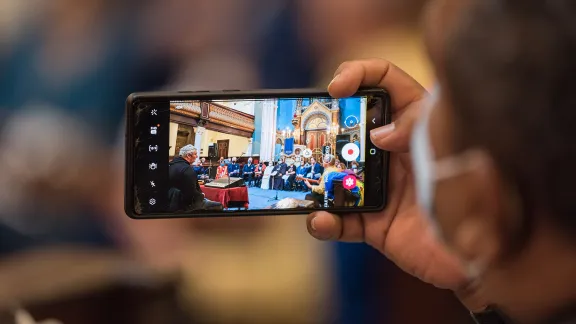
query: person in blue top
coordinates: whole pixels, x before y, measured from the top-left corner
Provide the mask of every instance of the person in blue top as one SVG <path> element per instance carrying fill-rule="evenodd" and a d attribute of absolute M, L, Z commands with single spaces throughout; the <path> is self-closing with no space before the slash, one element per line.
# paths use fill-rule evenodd
<path fill-rule="evenodd" d="M 296 176 L 305 178 L 307 174 L 310 173 L 310 168 L 309 164 L 305 163 L 307 164 L 301 164 L 297 167 L 296 172 Z M 297 180 L 296 183 L 296 190 L 299 191 L 307 191 L 307 188 L 304 183 L 303 180 Z"/>
<path fill-rule="evenodd" d="M 310 157 L 310 170 L 307 175 L 306 178 L 310 179 L 319 180 L 324 170 L 323 166 L 318 163 L 317 162 L 314 157 Z"/>
<path fill-rule="evenodd" d="M 247 162 L 243 167 L 242 172 L 244 181 L 250 186 L 253 181 L 255 166 L 252 162 L 254 160 L 250 157 Z"/>
<path fill-rule="evenodd" d="M 237 163 L 237 158 L 235 157 L 232 158 L 232 164 L 231 162 L 228 166 L 228 173 L 230 177 L 239 177 L 241 173 L 240 165 L 238 164 Z"/>
<path fill-rule="evenodd" d="M 202 175 L 207 175 L 208 173 L 208 169 L 206 165 L 206 159 L 201 157 L 199 167 L 200 165 L 199 171 L 201 171 L 197 174 Z"/>
<path fill-rule="evenodd" d="M 201 160 L 196 160 L 198 161 L 194 162 L 194 166 L 193 168 L 194 170 L 197 174 L 199 177 L 202 173 L 204 168 L 203 168 Z"/>

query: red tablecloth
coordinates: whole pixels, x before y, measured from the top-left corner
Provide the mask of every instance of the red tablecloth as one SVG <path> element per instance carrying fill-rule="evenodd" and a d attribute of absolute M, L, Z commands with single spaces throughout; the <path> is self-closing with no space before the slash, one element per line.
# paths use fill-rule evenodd
<path fill-rule="evenodd" d="M 232 203 L 235 207 L 239 205 L 245 207 L 243 208 L 248 208 L 249 204 L 248 188 L 244 186 L 245 187 L 240 187 L 224 189 L 219 188 L 207 187 L 201 184 L 201 188 L 206 198 L 213 201 L 219 202 L 225 207 L 223 208 L 228 208 Z"/>

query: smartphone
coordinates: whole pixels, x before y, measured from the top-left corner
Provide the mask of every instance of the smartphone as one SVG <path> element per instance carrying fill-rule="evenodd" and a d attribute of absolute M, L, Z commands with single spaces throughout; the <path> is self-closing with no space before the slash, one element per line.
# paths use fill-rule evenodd
<path fill-rule="evenodd" d="M 386 91 L 379 89 L 362 89 L 349 98 L 333 99 L 325 90 L 309 89 L 243 91 L 237 90 L 161 92 L 134 93 L 127 98 L 125 210 L 129 217 L 139 219 L 189 217 L 205 217 L 303 214 L 318 210 L 326 210 L 336 213 L 381 211 L 385 207 L 389 165 L 389 153 L 376 148 L 369 139 L 369 132 L 390 122 L 390 99 Z"/>

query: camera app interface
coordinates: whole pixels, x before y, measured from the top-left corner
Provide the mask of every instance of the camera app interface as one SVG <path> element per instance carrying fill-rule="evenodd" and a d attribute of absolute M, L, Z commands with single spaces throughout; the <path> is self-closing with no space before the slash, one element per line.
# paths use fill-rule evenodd
<path fill-rule="evenodd" d="M 374 124 L 377 119 L 367 115 L 367 96 L 340 99 L 324 98 L 292 98 L 221 100 L 171 101 L 169 105 L 169 124 L 154 124 L 149 127 L 149 139 L 157 136 L 162 128 L 166 127 L 168 143 L 146 144 L 147 154 L 163 155 L 162 161 L 146 161 L 148 174 L 163 174 L 163 188 L 155 188 L 154 195 L 137 201 L 137 208 L 146 205 L 158 212 L 192 214 L 196 211 L 219 211 L 290 209 L 323 209 L 366 206 L 366 180 L 370 178 L 365 162 L 377 152 L 366 139 L 367 127 L 371 119 Z M 164 172 L 157 172 L 161 167 Z"/>

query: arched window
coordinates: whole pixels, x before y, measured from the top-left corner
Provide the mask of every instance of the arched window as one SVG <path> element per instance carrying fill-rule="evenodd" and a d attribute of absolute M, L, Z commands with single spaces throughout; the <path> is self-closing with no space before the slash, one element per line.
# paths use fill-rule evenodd
<path fill-rule="evenodd" d="M 305 125 L 305 129 L 308 130 L 326 130 L 328 127 L 328 122 L 326 117 L 322 115 L 315 115 L 317 116 L 313 116 L 307 121 L 307 125 Z"/>

